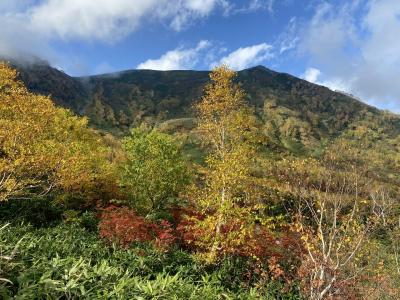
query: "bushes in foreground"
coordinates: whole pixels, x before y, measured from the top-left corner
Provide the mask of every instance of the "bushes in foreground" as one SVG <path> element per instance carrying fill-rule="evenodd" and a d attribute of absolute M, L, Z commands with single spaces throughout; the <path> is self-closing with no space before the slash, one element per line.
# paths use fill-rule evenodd
<path fill-rule="evenodd" d="M 0 239 L 2 243 L 2 251 L 7 251 L 24 236 L 12 261 L 8 263 L 8 278 L 13 284 L 5 282 L 0 282 L 0 295 L 5 299 L 12 297 L 19 299 L 43 299 L 44 295 L 49 299 L 261 299 L 275 299 L 274 293 L 281 292 L 278 284 L 271 286 L 269 290 L 252 288 L 245 289 L 234 282 L 230 282 L 229 278 L 235 278 L 240 271 L 240 263 L 224 262 L 219 268 L 209 267 L 196 263 L 188 253 L 181 251 L 164 252 L 153 250 L 149 247 L 144 248 L 139 246 L 124 250 L 117 247 L 109 247 L 100 241 L 95 233 L 92 233 L 77 225 L 61 224 L 55 227 L 35 229 L 28 225 L 11 225 L 0 233 Z M 299 299 L 295 294 L 287 293 L 287 297 L 283 294 L 280 299 Z"/>

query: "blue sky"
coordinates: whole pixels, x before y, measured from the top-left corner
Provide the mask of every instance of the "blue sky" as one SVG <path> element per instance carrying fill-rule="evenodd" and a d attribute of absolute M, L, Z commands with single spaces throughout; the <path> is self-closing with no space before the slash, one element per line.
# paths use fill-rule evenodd
<path fill-rule="evenodd" d="M 299 5 L 300 1 L 284 1 L 280 4 L 273 1 L 230 1 L 231 5 L 235 5 L 231 12 L 226 12 L 222 6 L 217 7 L 206 17 L 190 21 L 178 30 L 172 28 L 168 21 L 144 21 L 136 30 L 122 38 L 108 42 L 94 40 L 87 42 L 80 40 L 58 40 L 52 43 L 59 53 L 64 53 L 67 59 L 74 57 L 76 65 L 64 63 L 67 72 L 78 74 L 89 74 L 135 68 L 142 63 L 150 59 L 155 60 L 170 51 L 179 50 L 184 51 L 196 48 L 201 41 L 208 41 L 208 46 L 202 51 L 198 51 L 198 60 L 196 64 L 180 64 L 181 68 L 200 69 L 210 69 L 212 63 L 207 55 L 213 54 L 216 61 L 237 49 L 265 44 L 272 45 L 277 43 L 282 34 L 286 31 L 291 19 L 296 16 L 303 18 L 309 18 L 312 13 L 312 6 Z M 278 60 L 264 59 L 256 63 L 264 64 L 281 70 L 293 72 L 297 70 L 290 63 Z M 255 63 L 248 62 L 245 67 L 251 66 Z"/>
<path fill-rule="evenodd" d="M 144 68 L 165 70 L 174 69 L 209 69 L 224 62 L 237 70 L 261 64 L 275 70 L 289 73 L 315 83 L 351 93 L 376 106 L 400 112 L 400 85 L 398 73 L 400 69 L 400 0 L 178 0 L 0 0 L 0 55 L 28 60 L 33 55 L 46 59 L 54 66 L 76 76 L 113 72 L 127 69 Z"/>

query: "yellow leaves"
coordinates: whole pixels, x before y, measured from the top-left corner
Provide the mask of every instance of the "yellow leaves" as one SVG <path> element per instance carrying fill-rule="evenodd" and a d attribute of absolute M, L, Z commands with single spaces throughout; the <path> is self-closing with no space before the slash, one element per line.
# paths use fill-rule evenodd
<path fill-rule="evenodd" d="M 259 140 L 256 118 L 252 115 L 253 111 L 244 102 L 245 94 L 234 81 L 236 73 L 224 66 L 213 70 L 210 75 L 211 82 L 205 87 L 203 99 L 195 106 L 198 116 L 198 131 L 203 143 L 211 146 L 211 152 L 206 159 L 208 170 L 204 173 L 204 180 L 195 190 L 193 199 L 205 218 L 197 221 L 195 226 L 203 235 L 197 240 L 201 249 L 206 249 L 202 257 L 210 262 L 218 258 L 221 254 L 236 250 L 246 246 L 246 238 L 250 236 L 256 220 L 257 211 L 263 208 L 259 203 L 257 182 L 252 176 L 251 172 L 256 156 L 256 145 Z M 262 220 L 272 227 L 273 220 Z"/>
<path fill-rule="evenodd" d="M 15 193 L 21 194 L 29 186 L 34 182 L 35 190 L 46 189 L 53 186 L 58 186 L 62 188 L 69 188 L 73 185 L 85 185 L 94 180 L 93 170 L 101 170 L 107 162 L 106 157 L 107 150 L 100 138 L 95 132 L 87 128 L 87 120 L 74 116 L 68 109 L 56 108 L 49 97 L 32 94 L 16 78 L 17 73 L 5 64 L 0 62 L 0 146 L 1 154 L 0 161 L 0 176 L 12 176 L 16 182 L 13 189 Z M 13 193 L 4 183 L 0 185 L 0 191 L 10 190 L 3 200 L 11 197 Z"/>

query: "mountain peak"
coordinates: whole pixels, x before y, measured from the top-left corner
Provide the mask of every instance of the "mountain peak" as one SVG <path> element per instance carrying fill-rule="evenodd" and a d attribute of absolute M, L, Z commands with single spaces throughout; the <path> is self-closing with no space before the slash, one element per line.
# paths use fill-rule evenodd
<path fill-rule="evenodd" d="M 94 125 L 101 128 L 127 128 L 133 124 L 151 120 L 159 122 L 165 120 L 191 117 L 192 112 L 191 108 L 194 102 L 201 98 L 204 86 L 209 80 L 209 71 L 171 71 L 167 72 L 143 70 L 134 70 L 96 76 L 88 76 L 84 78 L 71 77 L 51 67 L 44 65 L 30 68 L 19 68 L 22 79 L 32 91 L 51 96 L 57 104 L 69 108 L 79 114 L 88 115 Z M 378 116 L 380 111 L 348 95 L 332 91 L 324 87 L 309 83 L 292 75 L 273 71 L 262 65 L 239 71 L 237 79 L 246 93 L 248 101 L 260 114 L 269 107 L 275 108 L 276 113 L 281 114 L 283 119 L 288 118 L 297 124 L 308 124 L 312 135 L 318 140 L 340 132 L 367 111 Z M 107 116 L 98 115 L 99 111 L 107 112 Z"/>
<path fill-rule="evenodd" d="M 258 69 L 267 70 L 269 69 L 262 65 L 256 65 L 258 66 L 254 66 L 253 69 Z"/>
<path fill-rule="evenodd" d="M 244 69 L 238 72 L 245 71 L 257 70 L 264 71 L 271 71 L 268 68 L 262 65 L 256 65 L 258 66 L 249 67 L 251 68 Z"/>

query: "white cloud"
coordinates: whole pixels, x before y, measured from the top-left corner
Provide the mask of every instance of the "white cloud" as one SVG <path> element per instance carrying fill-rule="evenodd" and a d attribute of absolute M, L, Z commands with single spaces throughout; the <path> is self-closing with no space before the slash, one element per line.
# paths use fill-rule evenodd
<path fill-rule="evenodd" d="M 223 64 L 227 65 L 232 69 L 239 70 L 244 69 L 258 64 L 268 59 L 272 58 L 273 55 L 271 51 L 272 50 L 272 46 L 265 43 L 255 45 L 238 49 L 232 52 L 218 61 L 211 64 L 211 67 L 216 67 L 214 66 Z"/>
<path fill-rule="evenodd" d="M 217 7 L 225 8 L 225 1 L 219 0 L 182 0 L 178 1 L 162 0 L 156 0 L 157 6 L 154 12 L 153 16 L 157 19 L 166 20 L 170 22 L 170 27 L 177 31 L 180 31 L 190 24 L 195 20 L 209 16 Z M 166 4 L 161 4 L 164 2 Z"/>
<path fill-rule="evenodd" d="M 248 6 L 243 7 L 243 11 L 248 12 L 256 11 L 262 9 L 266 9 L 270 12 L 272 13 L 273 11 L 275 0 L 250 0 Z"/>
<path fill-rule="evenodd" d="M 35 56 L 47 59 L 54 57 L 54 53 L 49 46 L 47 40 L 41 36 L 36 34 L 26 22 L 26 17 L 23 13 L 18 13 L 18 9 L 24 4 L 23 1 L 18 1 L 14 2 L 10 1 L 1 3 L 0 10 L 0 57 L 8 59 L 18 59 L 26 62 L 34 60 Z"/>
<path fill-rule="evenodd" d="M 280 35 L 277 40 L 275 44 L 279 45 L 278 46 L 280 54 L 296 48 L 297 45 L 299 41 L 298 32 L 298 22 L 296 17 L 292 17 L 289 22 L 284 31 Z"/>
<path fill-rule="evenodd" d="M 346 2 L 341 8 L 324 3 L 317 8 L 314 16 L 302 34 L 301 39 L 300 51 L 309 59 L 311 64 L 317 67 L 323 74 L 324 80 L 319 79 L 319 83 L 350 92 L 371 103 L 380 107 L 389 107 L 393 109 L 393 102 L 397 105 L 396 111 L 400 109 L 400 86 L 398 82 L 398 71 L 400 67 L 400 12 L 400 0 L 377 0 L 362 1 L 354 0 Z"/>
<path fill-rule="evenodd" d="M 169 70 L 192 69 L 201 63 L 202 65 L 209 64 L 211 68 L 223 64 L 227 65 L 233 69 L 239 70 L 256 65 L 272 57 L 272 46 L 265 43 L 247 47 L 240 48 L 224 56 L 223 56 L 228 50 L 220 45 L 204 40 L 199 42 L 197 46 L 193 48 L 189 48 L 179 47 L 173 50 L 167 52 L 157 59 L 149 59 L 136 67 L 140 69 Z"/>
<path fill-rule="evenodd" d="M 183 48 L 181 47 L 174 50 L 169 51 L 157 59 L 150 59 L 142 63 L 137 66 L 138 69 L 167 70 L 175 70 L 190 69 L 194 67 L 199 61 L 199 56 L 203 50 L 211 46 L 211 42 L 204 40 L 199 42 L 195 48 Z"/>
<path fill-rule="evenodd" d="M 313 83 L 327 87 L 332 90 L 335 91 L 349 92 L 349 85 L 339 78 L 321 79 L 323 76 L 322 72 L 319 69 L 311 67 L 310 69 L 309 67 L 301 77 L 306 80 L 312 83 Z"/>
<path fill-rule="evenodd" d="M 17 12 L 22 9 L 23 9 L 33 2 L 33 0 L 2 0 L 0 3 L 0 12 L 4 13 Z"/>
<path fill-rule="evenodd" d="M 33 7 L 30 13 L 29 18 L 33 28 L 39 33 L 44 34 L 50 37 L 57 37 L 65 39 L 83 39 L 114 40 L 119 38 L 136 29 L 141 17 L 149 12 L 154 5 L 153 0 L 139 2 L 139 1 L 118 0 L 109 1 L 105 0 L 98 0 L 94 1 L 88 0 L 48 0 L 40 5 Z"/>
<path fill-rule="evenodd" d="M 274 8 L 275 0 L 270 0 L 268 1 L 267 2 L 267 6 L 268 10 L 272 13 Z"/>
<path fill-rule="evenodd" d="M 302 77 L 306 80 L 312 83 L 316 83 L 318 79 L 319 75 L 320 77 L 321 71 L 319 69 L 313 68 L 308 68 Z"/>
<path fill-rule="evenodd" d="M 157 22 L 163 24 L 176 31 L 180 31 L 192 25 L 198 20 L 206 18 L 215 12 L 220 11 L 226 16 L 233 14 L 250 12 L 262 9 L 272 9 L 274 0 L 249 0 L 241 3 L 230 0 L 92 0 L 0 0 L 0 57 L 14 58 L 18 59 L 35 56 L 39 56 L 50 61 L 56 65 L 64 65 L 68 59 L 56 54 L 51 46 L 53 42 L 58 40 L 91 42 L 96 41 L 111 43 L 118 41 L 147 24 Z M 149 60 L 146 65 L 160 68 L 187 67 L 194 65 L 187 57 L 193 57 L 193 49 L 178 48 L 167 53 L 162 57 L 156 60 Z M 215 47 L 209 51 L 204 61 L 208 64 L 219 56 L 218 51 Z"/>
<path fill-rule="evenodd" d="M 313 59 L 317 61 L 326 61 L 335 58 L 342 60 L 346 59 L 345 55 L 343 51 L 345 46 L 350 44 L 353 39 L 354 26 L 351 20 L 351 13 L 347 12 L 347 8 L 336 14 L 337 9 L 332 5 L 324 3 L 318 7 L 314 16 L 302 36 L 302 42 L 300 46 L 300 51 L 306 52 L 307 55 L 312 55 Z"/>
<path fill-rule="evenodd" d="M 226 0 L 220 0 L 221 3 L 224 10 L 224 15 L 227 16 L 245 13 L 249 13 L 260 10 L 267 10 L 271 13 L 272 13 L 274 8 L 275 0 L 250 0 L 244 5 L 239 5 Z"/>
<path fill-rule="evenodd" d="M 147 19 L 151 19 L 160 20 L 168 22 L 173 29 L 179 31 L 196 19 L 208 16 L 219 4 L 219 0 L 185 0 L 179 1 L 157 0 L 68 0 L 46 0 L 40 4 L 32 7 L 29 11 L 29 18 L 33 27 L 39 32 L 68 39 L 72 38 L 91 39 L 96 39 L 106 41 L 114 40 L 123 37 L 137 29 L 138 26 Z"/>
<path fill-rule="evenodd" d="M 217 4 L 217 1 L 213 0 L 189 0 L 185 3 L 187 9 L 198 12 L 201 15 L 208 15 L 214 8 Z"/>
<path fill-rule="evenodd" d="M 296 47 L 299 40 L 299 38 L 298 37 L 294 37 L 294 38 L 290 40 L 286 40 L 282 42 L 280 49 L 280 54 L 281 54 L 287 51 L 294 49 Z"/>
<path fill-rule="evenodd" d="M 148 22 L 159 22 L 168 26 L 174 30 L 179 31 L 191 25 L 197 20 L 207 17 L 219 8 L 224 9 L 228 3 L 228 0 L 178 0 L 174 1 L 166 0 L 39 0 L 0 0 L 0 56 L 10 56 L 15 57 L 26 56 L 27 52 L 48 58 L 55 56 L 50 47 L 51 41 L 60 39 L 67 40 L 98 41 L 110 43 L 117 41 L 132 33 Z"/>

